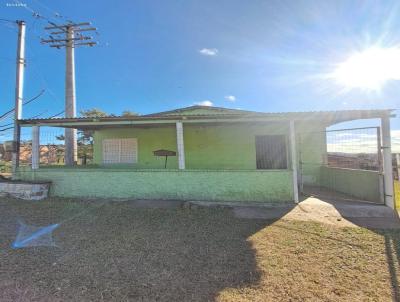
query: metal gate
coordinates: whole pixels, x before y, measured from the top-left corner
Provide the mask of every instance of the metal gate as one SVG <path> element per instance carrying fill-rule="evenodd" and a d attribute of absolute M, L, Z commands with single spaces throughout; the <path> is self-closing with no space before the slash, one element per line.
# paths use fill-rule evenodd
<path fill-rule="evenodd" d="M 300 192 L 304 195 L 310 195 L 331 198 L 363 201 L 377 203 L 384 203 L 383 194 L 383 183 L 380 127 L 366 127 L 360 128 L 320 131 L 318 132 L 309 132 L 301 133 L 298 138 L 299 144 L 299 180 Z"/>

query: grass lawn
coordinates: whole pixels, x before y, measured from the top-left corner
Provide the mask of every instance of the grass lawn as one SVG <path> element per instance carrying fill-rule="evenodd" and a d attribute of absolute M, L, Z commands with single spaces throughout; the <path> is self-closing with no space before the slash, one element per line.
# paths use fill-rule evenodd
<path fill-rule="evenodd" d="M 57 199 L 41 202 L 28 202 L 2 198 L 0 202 L 0 301 L 389 301 L 399 298 L 398 294 L 400 239 L 400 231 L 377 231 L 360 228 L 340 228 L 313 222 L 252 220 L 236 219 L 229 210 L 217 209 L 156 209 L 134 208 L 128 203 L 86 203 Z M 19 249 L 10 248 L 18 231 L 18 220 L 33 225 L 45 225 L 62 222 L 53 234 L 56 246 L 34 247 Z"/>

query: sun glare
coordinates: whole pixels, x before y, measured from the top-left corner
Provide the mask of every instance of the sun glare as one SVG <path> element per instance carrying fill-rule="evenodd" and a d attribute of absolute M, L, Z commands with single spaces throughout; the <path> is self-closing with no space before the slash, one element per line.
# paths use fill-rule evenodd
<path fill-rule="evenodd" d="M 345 61 L 339 64 L 334 71 L 332 75 L 335 80 L 341 85 L 349 89 L 355 88 L 368 91 L 380 91 L 385 84 L 387 82 L 391 80 L 400 80 L 400 48 L 395 47 L 391 48 L 386 48 L 372 47 L 351 56 Z"/>

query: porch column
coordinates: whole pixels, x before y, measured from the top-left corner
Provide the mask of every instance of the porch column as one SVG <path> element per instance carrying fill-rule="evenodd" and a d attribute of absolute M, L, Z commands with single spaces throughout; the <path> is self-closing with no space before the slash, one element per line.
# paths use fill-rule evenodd
<path fill-rule="evenodd" d="M 292 119 L 290 122 L 290 138 L 289 136 L 290 144 L 291 161 L 292 171 L 293 191 L 294 197 L 294 202 L 297 203 L 299 202 L 298 181 L 297 159 L 296 146 L 295 124 L 293 120 Z"/>
<path fill-rule="evenodd" d="M 393 186 L 393 179 L 392 162 L 391 145 L 390 122 L 390 116 L 386 116 L 381 118 L 382 143 L 383 163 L 384 188 L 384 197 L 385 205 L 389 206 L 390 208 L 394 209 Z"/>
<path fill-rule="evenodd" d="M 176 126 L 177 142 L 178 163 L 179 170 L 180 169 L 185 169 L 185 160 L 184 145 L 183 130 L 183 126 L 182 122 L 176 122 Z"/>
<path fill-rule="evenodd" d="M 32 152 L 31 156 L 32 166 L 32 170 L 38 169 L 39 168 L 40 158 L 40 127 L 38 126 L 33 126 L 32 129 Z"/>

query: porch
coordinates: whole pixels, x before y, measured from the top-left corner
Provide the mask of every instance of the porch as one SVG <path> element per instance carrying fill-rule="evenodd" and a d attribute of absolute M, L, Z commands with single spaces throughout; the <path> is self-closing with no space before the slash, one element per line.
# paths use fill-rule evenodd
<path fill-rule="evenodd" d="M 242 112 L 227 115 L 181 112 L 125 118 L 116 117 L 89 119 L 30 120 L 20 121 L 22 127 L 32 127 L 32 159 L 30 167 L 19 167 L 15 173 L 16 178 L 30 180 L 50 180 L 53 184 L 51 192 L 54 196 L 155 199 L 205 200 L 274 202 L 298 202 L 300 193 L 305 192 L 304 187 L 315 185 L 346 194 L 358 199 L 393 205 L 393 187 L 390 182 L 391 176 L 390 147 L 390 110 L 347 111 L 333 112 L 269 114 Z M 369 171 L 361 169 L 345 169 L 329 166 L 327 160 L 327 148 L 326 127 L 346 120 L 380 118 L 379 143 L 376 153 L 383 164 L 379 171 Z M 40 128 L 50 126 L 94 131 L 93 166 L 65 166 L 45 167 L 40 165 Z M 155 151 L 162 149 L 176 153 L 176 157 L 157 157 Z M 348 183 L 340 179 L 351 179 Z M 304 166 L 312 162 L 310 168 Z"/>

